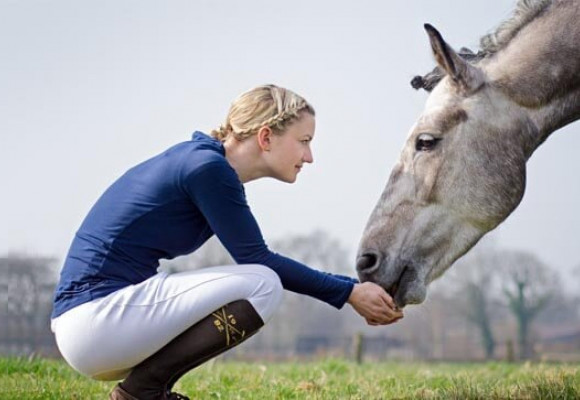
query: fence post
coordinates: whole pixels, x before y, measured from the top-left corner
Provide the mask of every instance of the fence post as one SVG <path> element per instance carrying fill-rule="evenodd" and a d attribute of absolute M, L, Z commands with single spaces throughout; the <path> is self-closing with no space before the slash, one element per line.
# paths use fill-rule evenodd
<path fill-rule="evenodd" d="M 354 356 L 356 363 L 360 365 L 362 363 L 363 355 L 363 344 L 364 338 L 362 333 L 361 332 L 357 332 L 354 336 L 353 341 L 353 350 Z"/>
<path fill-rule="evenodd" d="M 506 345 L 506 361 L 509 362 L 514 362 L 515 360 L 515 356 L 513 342 L 511 339 L 508 339 Z"/>

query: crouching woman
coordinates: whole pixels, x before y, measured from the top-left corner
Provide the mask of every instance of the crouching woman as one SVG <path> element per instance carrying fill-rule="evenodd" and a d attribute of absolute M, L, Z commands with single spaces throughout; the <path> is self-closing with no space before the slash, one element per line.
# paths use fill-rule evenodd
<path fill-rule="evenodd" d="M 55 296 L 52 327 L 59 348 L 66 361 L 80 373 L 99 380 L 122 380 L 110 394 L 110 399 L 187 399 L 172 391 L 173 384 L 186 372 L 238 344 L 257 332 L 272 316 L 279 304 L 283 289 L 311 296 L 340 309 L 347 302 L 372 325 L 389 324 L 403 317 L 385 291 L 372 283 L 360 283 L 352 278 L 320 272 L 269 250 L 247 203 L 243 184 L 265 176 L 293 184 L 304 165 L 314 162 L 310 145 L 315 133 L 315 112 L 309 103 L 293 92 L 273 85 L 264 85 L 243 93 L 232 104 L 224 124 L 210 136 L 196 131 L 191 140 L 180 143 L 130 169 L 106 190 L 89 212 L 75 236 L 64 264 Z M 194 252 L 215 234 L 238 264 L 172 274 L 157 272 L 159 261 Z"/>

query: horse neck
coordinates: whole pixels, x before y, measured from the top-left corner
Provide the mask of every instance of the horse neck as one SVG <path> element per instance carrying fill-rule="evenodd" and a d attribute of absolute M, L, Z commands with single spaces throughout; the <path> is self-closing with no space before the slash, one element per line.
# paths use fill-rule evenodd
<path fill-rule="evenodd" d="M 580 118 L 580 44 L 580 26 L 577 22 L 580 17 L 580 2 L 573 0 L 557 0 L 546 12 L 522 28 L 506 47 L 497 53 L 482 65 L 492 85 L 497 88 L 526 112 L 532 122 L 536 126 L 537 134 L 532 143 L 532 151 L 536 148 L 554 131 Z"/>

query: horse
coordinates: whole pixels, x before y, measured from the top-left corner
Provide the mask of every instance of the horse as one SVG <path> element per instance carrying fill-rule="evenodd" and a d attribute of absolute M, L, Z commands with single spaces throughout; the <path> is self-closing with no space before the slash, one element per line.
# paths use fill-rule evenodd
<path fill-rule="evenodd" d="M 466 253 L 487 233 L 504 221 L 520 203 L 526 186 L 526 162 L 551 133 L 580 118 L 580 15 L 580 0 L 519 0 L 512 15 L 493 32 L 483 37 L 480 42 L 481 51 L 474 53 L 467 49 L 454 50 L 433 26 L 424 24 L 437 66 L 434 72 L 413 78 L 412 85 L 430 92 L 423 111 L 411 129 L 399 159 L 392 170 L 386 186 L 365 227 L 357 253 L 356 269 L 360 280 L 375 282 L 390 293 L 399 307 L 422 303 L 426 297 L 428 285 L 443 274 L 454 262 Z"/>

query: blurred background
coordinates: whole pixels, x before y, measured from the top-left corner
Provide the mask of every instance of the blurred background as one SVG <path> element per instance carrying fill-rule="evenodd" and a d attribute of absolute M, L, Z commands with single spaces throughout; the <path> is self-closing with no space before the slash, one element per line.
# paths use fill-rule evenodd
<path fill-rule="evenodd" d="M 329 0 L 282 2 L 247 0 L 243 2 L 206 0 L 161 2 L 128 0 L 91 2 L 31 0 L 0 0 L 0 178 L 3 183 L 0 203 L 0 353 L 58 355 L 48 328 L 52 294 L 61 264 L 74 233 L 99 195 L 125 170 L 176 143 L 187 140 L 194 130 L 208 131 L 222 123 L 231 102 L 240 92 L 264 83 L 274 83 L 292 89 L 307 98 L 317 110 L 317 134 L 313 144 L 315 163 L 305 168 L 294 186 L 267 179 L 245 185 L 248 199 L 270 248 L 322 270 L 354 275 L 355 252 L 367 219 L 385 184 L 409 130 L 422 109 L 427 93 L 414 91 L 408 84 L 414 75 L 427 73 L 434 65 L 423 25 L 426 21 L 437 27 L 452 46 L 477 49 L 479 38 L 509 16 L 515 2 L 510 0 L 460 2 L 451 0 L 398 2 Z M 406 309 L 406 318 L 394 326 L 370 328 L 346 306 L 341 312 L 309 298 L 287 293 L 282 309 L 262 333 L 228 356 L 275 358 L 333 355 L 353 356 L 362 347 L 365 357 L 412 359 L 580 359 L 580 257 L 577 252 L 580 229 L 580 192 L 575 157 L 580 141 L 575 123 L 553 134 L 528 162 L 528 188 L 520 207 L 431 287 L 426 304 Z M 215 239 L 191 256 L 162 263 L 164 268 L 176 271 L 232 262 Z"/>

